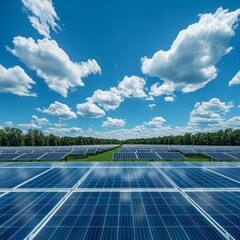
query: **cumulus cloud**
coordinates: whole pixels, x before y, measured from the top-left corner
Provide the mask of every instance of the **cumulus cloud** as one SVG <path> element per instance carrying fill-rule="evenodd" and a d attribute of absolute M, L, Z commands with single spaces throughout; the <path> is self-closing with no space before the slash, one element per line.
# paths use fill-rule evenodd
<path fill-rule="evenodd" d="M 90 102 L 88 102 L 81 104 L 77 104 L 77 114 L 79 115 L 88 117 L 93 118 L 100 118 L 104 116 L 105 114 L 104 110 L 103 110 L 100 108 L 95 104 Z"/>
<path fill-rule="evenodd" d="M 46 125 L 51 124 L 49 120 L 46 118 L 40 118 L 35 115 L 32 115 L 32 118 L 35 123 L 39 125 Z"/>
<path fill-rule="evenodd" d="M 167 102 L 174 102 L 174 100 L 175 100 L 173 96 L 167 96 L 163 99 Z"/>
<path fill-rule="evenodd" d="M 107 120 L 103 122 L 102 127 L 112 128 L 113 127 L 121 127 L 125 126 L 126 123 L 127 122 L 122 119 L 116 119 L 109 117 L 107 117 Z"/>
<path fill-rule="evenodd" d="M 201 128 L 212 127 L 218 127 L 224 124 L 225 118 L 224 120 L 224 115 L 233 107 L 233 103 L 231 102 L 227 102 L 229 103 L 221 102 L 218 98 L 214 98 L 207 102 L 201 102 L 203 103 L 197 102 L 194 106 L 194 108 L 190 114 L 190 119 L 188 125 L 191 126 L 196 126 Z"/>
<path fill-rule="evenodd" d="M 54 30 L 56 33 L 56 29 L 60 29 L 59 25 L 56 23 L 59 19 L 53 5 L 52 0 L 22 0 L 22 2 L 24 6 L 28 13 L 28 17 L 33 28 L 35 28 L 39 33 L 40 34 L 48 38 L 50 38 L 50 29 Z"/>
<path fill-rule="evenodd" d="M 8 121 L 3 124 L 7 127 L 11 127 L 9 128 L 13 127 L 13 122 L 12 121 Z"/>
<path fill-rule="evenodd" d="M 143 98 L 147 97 L 146 92 L 145 94 L 144 90 L 146 83 L 146 81 L 142 78 L 135 76 L 133 76 L 129 77 L 125 76 L 122 81 L 120 81 L 118 85 L 118 89 L 120 90 L 122 95 L 127 98 L 133 97 L 136 98 Z"/>
<path fill-rule="evenodd" d="M 77 118 L 77 115 L 65 104 L 63 104 L 57 101 L 53 102 L 55 103 L 49 104 L 51 105 L 47 108 L 42 108 L 44 109 L 37 108 L 36 110 L 40 111 L 40 112 L 55 116 L 59 117 L 62 120 L 68 120 L 72 119 Z"/>
<path fill-rule="evenodd" d="M 92 97 L 87 98 L 87 101 L 94 103 L 96 103 L 100 106 L 104 108 L 104 110 L 108 111 L 110 110 L 114 110 L 119 107 L 120 103 L 123 101 L 123 97 L 121 96 L 119 91 L 114 87 L 112 88 L 109 89 L 111 90 L 106 90 L 104 91 L 99 89 L 94 92 L 92 96 Z"/>
<path fill-rule="evenodd" d="M 153 109 L 156 107 L 156 104 L 152 103 L 154 104 L 149 104 L 149 106 L 152 110 Z"/>
<path fill-rule="evenodd" d="M 83 132 L 81 128 L 76 127 L 64 128 L 58 127 L 54 128 L 56 127 L 53 127 L 49 128 L 43 131 L 47 134 L 54 134 L 58 136 L 77 136 L 82 135 Z"/>
<path fill-rule="evenodd" d="M 18 124 L 16 125 L 23 128 L 27 128 L 38 129 L 43 127 L 41 126 L 47 125 L 51 125 L 50 121 L 48 119 L 44 118 L 40 118 L 35 115 L 32 115 L 32 119 L 30 123 L 24 123 Z"/>
<path fill-rule="evenodd" d="M 25 72 L 21 67 L 17 66 L 8 69 L 0 65 L 0 92 L 3 93 L 11 93 L 20 96 L 37 96 L 37 94 L 35 93 L 31 93 L 30 90 L 32 89 L 32 85 L 36 83 L 25 73 Z"/>
<path fill-rule="evenodd" d="M 81 63 L 72 62 L 67 54 L 58 45 L 56 41 L 45 38 L 44 39 L 35 41 L 33 38 L 26 38 L 19 36 L 14 38 L 13 42 L 14 46 L 14 49 L 7 48 L 14 55 L 30 69 L 36 71 L 36 73 L 39 77 L 44 79 L 50 89 L 55 91 L 61 94 L 62 96 L 67 97 L 68 91 L 69 89 L 72 90 L 79 86 L 85 86 L 81 78 L 86 77 L 91 74 L 101 73 L 101 69 L 95 60 L 89 60 L 86 62 L 79 62 Z"/>
<path fill-rule="evenodd" d="M 144 90 L 146 83 L 146 81 L 140 77 L 134 76 L 129 77 L 125 76 L 122 81 L 120 81 L 118 85 L 116 87 L 112 87 L 108 90 L 103 90 L 99 89 L 94 92 L 92 96 L 87 98 L 87 102 L 94 103 L 101 107 L 106 111 L 112 110 L 116 110 L 124 100 L 126 98 L 146 98 L 147 96 Z"/>
<path fill-rule="evenodd" d="M 151 118 L 153 119 L 145 124 L 149 126 L 152 127 L 158 127 L 163 125 L 166 121 L 163 117 L 159 116 L 160 117 Z"/>
<path fill-rule="evenodd" d="M 229 86 L 236 85 L 240 85 L 240 70 L 233 78 L 230 82 L 229 80 Z"/>
<path fill-rule="evenodd" d="M 162 84 L 157 83 L 152 86 L 150 90 L 150 95 L 157 96 L 164 94 L 170 95 L 175 91 L 192 92 L 203 87 L 212 80 L 217 77 L 217 71 L 216 64 L 221 60 L 223 56 L 229 53 L 232 49 L 229 45 L 229 41 L 234 35 L 240 13 L 240 9 L 230 12 L 221 8 L 220 8 L 213 14 L 201 14 L 198 22 L 189 26 L 180 32 L 168 51 L 161 50 L 155 53 L 152 58 L 142 57 L 142 73 L 159 78 L 164 82 Z"/>

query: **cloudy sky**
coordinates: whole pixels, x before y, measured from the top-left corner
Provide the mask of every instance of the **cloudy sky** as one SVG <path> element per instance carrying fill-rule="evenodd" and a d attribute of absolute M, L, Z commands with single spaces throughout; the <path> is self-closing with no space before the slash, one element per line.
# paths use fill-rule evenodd
<path fill-rule="evenodd" d="M 151 0 L 146 1 L 130 0 L 74 0 L 68 1 L 46 0 L 2 0 L 0 11 L 1 36 L 0 41 L 0 127 L 12 126 L 25 130 L 32 128 L 60 135 L 79 135 L 121 139 L 143 137 L 150 137 L 201 131 L 213 131 L 230 127 L 240 129 L 240 29 L 238 25 L 240 20 L 240 8 L 238 0 L 195 1 L 189 0 L 171 0 L 167 1 Z"/>

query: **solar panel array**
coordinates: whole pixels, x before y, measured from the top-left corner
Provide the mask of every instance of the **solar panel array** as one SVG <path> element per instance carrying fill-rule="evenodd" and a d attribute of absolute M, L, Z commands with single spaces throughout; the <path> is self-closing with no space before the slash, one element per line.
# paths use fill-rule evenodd
<path fill-rule="evenodd" d="M 0 239 L 51 239 L 115 239 L 119 240 L 132 239 L 221 239 L 239 239 L 240 233 L 240 179 L 239 175 L 240 163 L 234 162 L 215 163 L 211 162 L 200 163 L 174 162 L 103 162 L 93 163 L 87 162 L 81 163 L 51 162 L 14 162 L 9 163 L 0 163 Z"/>
<path fill-rule="evenodd" d="M 135 159 L 142 160 L 185 160 L 187 155 L 191 155 L 202 154 L 210 159 L 217 160 L 233 160 L 240 159 L 240 146 L 208 146 L 186 145 L 136 145 L 124 144 L 121 149 L 117 151 L 117 154 L 113 154 L 113 160 L 137 160 Z M 186 156 L 182 155 L 185 154 Z"/>
<path fill-rule="evenodd" d="M 129 145 L 123 145 L 123 147 L 119 150 L 117 152 L 113 153 L 112 159 L 116 161 L 127 160 L 178 160 L 183 160 L 187 158 L 179 152 L 171 152 L 167 149 L 163 148 L 166 146 L 158 145 Z"/>
<path fill-rule="evenodd" d="M 78 155 L 86 156 L 92 154 L 96 154 L 99 152 L 106 151 L 117 147 L 119 145 L 83 145 L 81 146 L 72 146 L 42 147 L 44 146 L 38 147 L 0 147 L 0 160 L 20 161 L 27 160 L 60 160 L 70 155 L 73 156 L 80 156 Z"/>

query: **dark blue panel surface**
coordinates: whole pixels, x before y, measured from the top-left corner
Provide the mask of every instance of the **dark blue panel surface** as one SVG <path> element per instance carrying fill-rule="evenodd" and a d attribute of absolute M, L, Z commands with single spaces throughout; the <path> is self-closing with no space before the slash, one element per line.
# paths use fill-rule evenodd
<path fill-rule="evenodd" d="M 239 239 L 240 235 L 240 192 L 198 192 L 194 193 L 188 193 L 189 196 L 198 204 L 216 221 L 230 234 L 236 239 Z"/>
<path fill-rule="evenodd" d="M 5 195 L 0 198 L 0 239 L 6 240 L 7 239 L 15 240 L 24 239 L 30 232 L 51 210 L 60 200 L 66 193 L 45 193 L 41 192 L 33 193 L 28 192 L 26 193 L 9 193 Z"/>
<path fill-rule="evenodd" d="M 165 188 L 169 188 L 173 187 L 159 172 L 156 168 L 136 168 L 138 167 L 133 168 L 111 167 L 113 168 L 98 168 L 94 169 L 80 185 L 79 188 Z"/>
<path fill-rule="evenodd" d="M 161 170 L 169 176 L 171 180 L 176 183 L 179 187 L 184 188 L 239 188 L 240 184 L 223 177 L 208 171 L 202 168 L 180 168 L 176 169 L 172 168 L 162 168 Z"/>
<path fill-rule="evenodd" d="M 0 188 L 12 188 L 22 183 L 27 180 L 31 179 L 33 177 L 47 170 L 46 168 L 0 168 Z"/>
<path fill-rule="evenodd" d="M 54 168 L 46 173 L 21 186 L 21 188 L 70 188 L 74 186 L 83 176 L 89 169 L 90 168 Z"/>
<path fill-rule="evenodd" d="M 185 239 L 215 239 L 224 239 L 211 224 L 178 192 L 167 193 L 151 192 L 146 193 L 126 192 L 118 193 L 120 192 L 94 192 L 92 193 L 73 193 L 70 197 L 39 233 L 35 239 L 59 239 L 60 235 L 62 239 L 117 239 L 121 240 L 130 239 L 170 239 L 174 240 Z M 189 223 L 184 225 L 184 221 Z"/>

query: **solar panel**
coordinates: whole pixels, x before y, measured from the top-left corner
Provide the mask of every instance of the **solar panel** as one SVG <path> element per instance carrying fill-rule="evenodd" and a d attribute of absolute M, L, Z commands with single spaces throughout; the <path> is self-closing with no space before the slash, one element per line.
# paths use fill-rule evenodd
<path fill-rule="evenodd" d="M 79 150 L 74 150 L 69 154 L 74 155 L 85 155 L 87 151 L 87 149 L 77 149 Z"/>
<path fill-rule="evenodd" d="M 74 186 L 80 179 L 89 169 L 90 168 L 80 168 L 82 169 L 74 168 L 55 168 L 46 173 L 32 180 L 21 186 L 21 188 L 70 188 Z"/>
<path fill-rule="evenodd" d="M 161 159 L 156 153 L 152 152 L 137 152 L 137 158 L 139 159 L 146 160 L 144 159 L 149 160 L 154 160 Z"/>
<path fill-rule="evenodd" d="M 120 152 L 117 152 L 113 153 L 113 159 L 116 160 L 132 160 L 137 159 L 137 157 L 136 153 L 128 153 Z"/>
<path fill-rule="evenodd" d="M 57 159 L 59 160 L 64 158 L 67 154 L 64 152 L 60 152 L 56 153 L 47 153 L 38 159 L 41 160 L 48 160 Z"/>
<path fill-rule="evenodd" d="M 29 179 L 41 173 L 47 169 L 43 168 L 1 168 L 0 171 L 0 188 L 11 188 L 15 187 L 20 184 Z"/>
<path fill-rule="evenodd" d="M 233 181 L 208 171 L 202 168 L 183 168 L 179 169 L 169 168 L 162 168 L 161 170 L 169 176 L 171 180 L 181 188 L 232 188 L 236 188 L 240 187 L 240 184 Z"/>
<path fill-rule="evenodd" d="M 154 168 L 146 168 L 130 167 L 126 168 L 118 167 L 114 167 L 110 168 L 97 168 L 92 171 L 87 177 L 85 181 L 80 184 L 79 188 L 166 188 L 166 187 L 170 188 L 174 187 L 159 173 L 159 171 Z"/>
<path fill-rule="evenodd" d="M 240 233 L 240 192 L 199 192 L 195 193 L 188 193 L 189 196 L 198 204 L 216 221 L 228 232 L 236 239 L 239 239 Z"/>
<path fill-rule="evenodd" d="M 167 193 L 151 192 L 146 193 L 142 192 L 93 192 L 83 193 L 73 193 L 70 197 L 38 234 L 36 239 L 58 239 L 60 235 L 64 239 L 157 239 L 213 239 L 224 239 L 216 229 L 178 192 Z"/>
<path fill-rule="evenodd" d="M 0 160 L 13 160 L 17 157 L 21 155 L 22 154 L 14 153 L 4 153 L 0 154 Z"/>
<path fill-rule="evenodd" d="M 56 204 L 65 194 L 60 192 L 19 192 L 15 193 L 9 193 L 5 195 L 0 198 L 0 224 L 1 228 L 0 235 L 0 239 L 24 239 L 28 234 L 50 211 Z"/>
<path fill-rule="evenodd" d="M 42 156 L 43 156 L 43 153 L 25 153 L 27 154 L 23 154 L 16 158 L 14 159 L 17 160 L 36 160 Z"/>
<path fill-rule="evenodd" d="M 226 159 L 236 159 L 236 158 L 232 156 L 222 152 L 211 153 L 209 152 L 207 153 L 205 153 L 203 154 L 213 159 L 223 160 Z"/>
<path fill-rule="evenodd" d="M 157 153 L 162 159 L 173 160 L 183 160 L 187 158 L 180 153 L 178 152 L 157 152 Z"/>
<path fill-rule="evenodd" d="M 228 154 L 232 156 L 237 159 L 240 159 L 240 152 L 229 152 Z"/>

